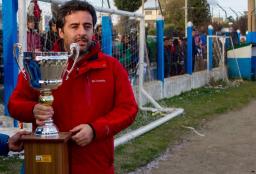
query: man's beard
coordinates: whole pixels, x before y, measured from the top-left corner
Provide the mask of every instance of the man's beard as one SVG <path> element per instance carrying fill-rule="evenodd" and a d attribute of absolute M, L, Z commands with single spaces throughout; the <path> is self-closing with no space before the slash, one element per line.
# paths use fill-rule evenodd
<path fill-rule="evenodd" d="M 92 41 L 88 39 L 85 35 L 83 35 L 74 39 L 76 40 L 73 42 L 78 43 L 80 41 L 85 42 L 83 43 L 87 43 L 86 47 L 82 49 L 80 49 L 79 56 L 80 56 L 87 53 L 91 45 Z"/>

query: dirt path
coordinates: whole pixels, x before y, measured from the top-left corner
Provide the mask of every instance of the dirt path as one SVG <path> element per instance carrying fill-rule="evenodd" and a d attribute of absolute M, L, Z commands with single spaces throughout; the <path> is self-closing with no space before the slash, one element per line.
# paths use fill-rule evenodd
<path fill-rule="evenodd" d="M 256 100 L 239 111 L 230 112 L 226 114 L 221 115 L 215 119 L 207 123 L 199 132 L 206 136 L 199 136 L 194 133 L 187 137 L 183 144 L 171 149 L 159 159 L 153 162 L 146 167 L 144 167 L 133 173 L 136 174 L 249 174 L 256 173 Z"/>

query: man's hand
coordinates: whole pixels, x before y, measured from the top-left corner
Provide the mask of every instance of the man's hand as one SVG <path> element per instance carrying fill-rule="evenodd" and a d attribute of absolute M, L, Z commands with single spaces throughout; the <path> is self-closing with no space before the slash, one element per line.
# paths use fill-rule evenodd
<path fill-rule="evenodd" d="M 91 126 L 87 124 L 81 124 L 77 126 L 71 130 L 70 130 L 74 135 L 73 134 L 72 138 L 77 144 L 77 145 L 81 146 L 85 146 L 91 142 L 93 138 L 94 135 L 93 130 Z"/>
<path fill-rule="evenodd" d="M 53 106 L 49 106 L 38 103 L 38 104 L 35 105 L 33 111 L 34 116 L 35 116 L 37 126 L 38 125 L 43 125 L 45 120 L 46 120 L 52 117 L 54 113 L 54 111 L 52 107 Z"/>
<path fill-rule="evenodd" d="M 20 140 L 22 136 L 22 135 L 26 135 L 31 134 L 31 132 L 25 131 L 22 131 L 18 132 L 9 138 L 8 147 L 9 145 L 9 150 L 16 152 L 18 152 L 22 150 L 23 150 L 23 144 Z"/>

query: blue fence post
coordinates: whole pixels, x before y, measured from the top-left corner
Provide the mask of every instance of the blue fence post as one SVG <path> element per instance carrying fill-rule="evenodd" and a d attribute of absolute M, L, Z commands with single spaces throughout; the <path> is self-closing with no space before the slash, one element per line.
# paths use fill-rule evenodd
<path fill-rule="evenodd" d="M 248 32 L 247 37 L 247 43 L 256 43 L 256 32 Z"/>
<path fill-rule="evenodd" d="M 157 79 L 162 81 L 163 83 L 164 81 L 164 40 L 163 42 L 164 38 L 163 39 L 164 35 L 164 20 L 162 18 L 158 18 L 156 21 L 156 23 L 157 29 L 156 27 L 157 33 L 157 73 L 158 71 L 157 75 Z"/>
<path fill-rule="evenodd" d="M 225 48 L 227 49 L 232 46 L 231 45 L 230 32 L 229 31 L 225 31 L 225 35 L 227 38 L 226 37 Z"/>
<path fill-rule="evenodd" d="M 237 29 L 236 33 L 237 31 L 238 41 L 238 45 L 240 45 L 240 43 L 241 33 L 239 29 Z"/>
<path fill-rule="evenodd" d="M 213 65 L 213 38 L 211 37 L 209 37 L 209 41 L 208 48 L 209 46 L 208 50 L 208 54 L 209 60 L 207 69 L 210 71 L 211 69 L 212 71 Z M 212 25 L 209 25 L 208 28 L 208 35 L 211 36 L 213 35 L 213 29 Z"/>
<path fill-rule="evenodd" d="M 3 51 L 4 73 L 4 111 L 6 115 L 10 115 L 9 114 L 7 107 L 8 100 L 16 85 L 18 73 L 18 67 L 14 59 L 13 54 L 13 46 L 17 41 L 17 16 L 18 4 L 18 0 L 3 0 L 2 3 L 2 9 L 3 39 Z M 18 125 L 17 121 L 14 121 L 14 126 L 17 127 Z"/>
<path fill-rule="evenodd" d="M 249 38 L 248 33 L 250 32 L 246 31 L 246 43 L 249 43 L 248 40 L 249 42 Z"/>
<path fill-rule="evenodd" d="M 102 51 L 107 54 L 112 56 L 112 25 L 111 18 L 108 16 L 102 16 L 102 44 L 101 42 Z"/>
<path fill-rule="evenodd" d="M 187 27 L 187 53 L 186 68 L 186 73 L 192 75 L 193 71 L 193 68 L 191 67 L 195 66 L 193 64 L 193 45 L 192 41 L 193 43 L 193 38 L 192 34 L 193 30 L 193 24 L 192 22 L 188 22 Z"/>

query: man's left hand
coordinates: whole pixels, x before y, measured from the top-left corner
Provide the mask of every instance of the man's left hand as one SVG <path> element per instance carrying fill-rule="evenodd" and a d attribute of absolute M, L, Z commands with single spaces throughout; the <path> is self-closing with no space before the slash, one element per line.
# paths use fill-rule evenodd
<path fill-rule="evenodd" d="M 94 135 L 93 130 L 91 126 L 87 124 L 81 124 L 75 127 L 71 130 L 70 130 L 73 134 L 72 138 L 77 144 L 77 145 L 81 146 L 85 146 L 89 144 L 92 140 Z"/>

